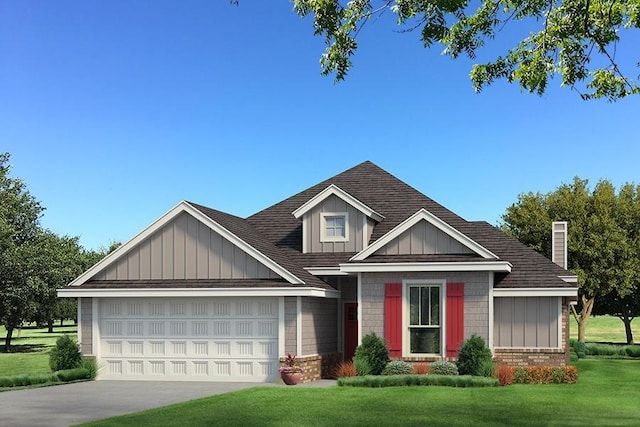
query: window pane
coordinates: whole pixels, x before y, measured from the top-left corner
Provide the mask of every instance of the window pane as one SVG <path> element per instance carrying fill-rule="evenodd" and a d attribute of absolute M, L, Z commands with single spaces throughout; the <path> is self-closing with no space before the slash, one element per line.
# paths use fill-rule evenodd
<path fill-rule="evenodd" d="M 419 304 L 420 306 L 419 291 L 420 289 L 416 287 L 409 287 L 410 297 L 410 325 L 419 325 L 419 317 L 420 309 Z"/>
<path fill-rule="evenodd" d="M 440 325 L 440 287 L 431 287 L 431 325 Z"/>
<path fill-rule="evenodd" d="M 429 325 L 430 313 L 429 291 L 429 287 L 420 287 L 421 293 L 421 319 L 420 325 Z"/>
<path fill-rule="evenodd" d="M 440 328 L 410 328 L 410 349 L 411 353 L 423 353 L 440 354 Z"/>
<path fill-rule="evenodd" d="M 335 222 L 335 226 L 339 228 L 344 228 L 345 226 L 345 218 L 343 217 L 336 217 L 334 218 Z"/>
<path fill-rule="evenodd" d="M 335 233 L 334 229 L 327 226 L 326 231 L 326 235 L 330 237 L 335 236 Z"/>

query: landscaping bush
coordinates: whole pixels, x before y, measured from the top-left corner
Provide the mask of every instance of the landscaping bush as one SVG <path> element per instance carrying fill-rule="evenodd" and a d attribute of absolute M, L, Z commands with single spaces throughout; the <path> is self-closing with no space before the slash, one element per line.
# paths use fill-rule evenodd
<path fill-rule="evenodd" d="M 580 359 L 585 358 L 587 353 L 586 352 L 586 347 L 585 343 L 578 341 L 576 341 L 573 348 L 575 349 L 577 357 Z"/>
<path fill-rule="evenodd" d="M 430 366 L 430 374 L 437 375 L 446 375 L 450 376 L 459 374 L 457 366 L 453 363 L 446 361 L 435 361 Z"/>
<path fill-rule="evenodd" d="M 511 375 L 511 383 L 516 384 L 574 384 L 577 382 L 578 374 L 577 368 L 572 366 L 558 367 L 543 366 L 523 367 L 516 367 L 500 366 L 496 371 L 496 375 L 501 386 L 510 384 L 509 378 Z"/>
<path fill-rule="evenodd" d="M 79 345 L 71 338 L 67 335 L 63 335 L 57 339 L 55 347 L 50 351 L 49 365 L 52 371 L 57 371 L 76 368 L 80 366 L 82 360 Z"/>
<path fill-rule="evenodd" d="M 90 373 L 87 369 L 83 368 L 75 368 L 73 369 L 63 370 L 55 372 L 55 374 L 62 382 L 66 382 L 75 381 L 83 379 L 90 379 Z"/>
<path fill-rule="evenodd" d="M 481 370 L 483 364 L 492 361 L 492 354 L 482 338 L 474 334 L 464 342 L 459 352 L 457 363 L 458 372 L 462 375 L 471 375 L 482 376 Z"/>
<path fill-rule="evenodd" d="M 565 378 L 566 383 L 569 384 L 573 384 L 577 383 L 578 377 L 578 371 L 576 367 L 570 366 L 568 366 L 564 368 L 566 373 Z"/>
<path fill-rule="evenodd" d="M 526 367 L 516 367 L 514 368 L 513 379 L 513 383 L 518 384 L 524 384 L 528 383 L 529 379 L 529 376 L 528 371 Z"/>
<path fill-rule="evenodd" d="M 429 366 L 427 363 L 423 362 L 413 363 L 413 373 L 416 374 L 421 375 L 428 374 L 429 372 Z"/>
<path fill-rule="evenodd" d="M 491 360 L 486 360 L 481 363 L 480 368 L 478 374 L 478 376 L 489 377 L 493 377 L 495 372 L 495 365 L 493 361 Z"/>
<path fill-rule="evenodd" d="M 372 332 L 362 337 L 362 343 L 356 348 L 354 362 L 358 369 L 358 363 L 356 363 L 356 359 L 365 359 L 370 369 L 370 374 L 379 376 L 390 361 L 389 353 L 384 340 L 376 335 L 376 334 Z M 359 369 L 357 375 L 361 375 Z"/>
<path fill-rule="evenodd" d="M 550 379 L 552 383 L 557 384 L 561 384 L 566 383 L 566 371 L 564 368 L 558 367 L 553 367 L 551 371 L 551 377 Z"/>
<path fill-rule="evenodd" d="M 434 375 L 396 375 L 394 376 L 371 376 L 344 378 L 338 380 L 338 386 L 365 387 L 383 387 L 406 386 L 438 386 L 461 387 L 483 387 L 498 386 L 498 381 L 494 378 L 487 378 L 468 376 Z"/>
<path fill-rule="evenodd" d="M 334 374 L 336 378 L 352 377 L 357 375 L 357 370 L 352 361 L 344 361 L 338 365 Z"/>
<path fill-rule="evenodd" d="M 496 369 L 495 374 L 497 378 L 500 385 L 504 386 L 512 384 L 514 380 L 514 368 L 510 366 L 503 365 L 499 365 Z"/>
<path fill-rule="evenodd" d="M 382 375 L 408 375 L 413 373 L 413 368 L 410 364 L 401 360 L 393 360 L 387 364 L 382 373 Z"/>
<path fill-rule="evenodd" d="M 95 379 L 97 375 L 98 369 L 98 365 L 96 359 L 92 358 L 82 359 L 80 367 L 85 369 L 88 371 L 88 375 L 87 379 Z"/>
<path fill-rule="evenodd" d="M 594 343 L 585 343 L 586 354 L 590 355 L 599 356 L 626 356 L 627 354 L 625 350 L 628 347 L 624 346 L 606 344 Z"/>
<path fill-rule="evenodd" d="M 640 358 L 640 346 L 627 346 L 625 349 L 625 354 L 626 352 L 627 356 L 635 358 Z"/>
<path fill-rule="evenodd" d="M 371 373 L 371 368 L 369 363 L 367 359 L 362 356 L 358 357 L 356 356 L 353 360 L 354 365 L 356 369 L 357 376 L 363 376 L 370 375 Z"/>

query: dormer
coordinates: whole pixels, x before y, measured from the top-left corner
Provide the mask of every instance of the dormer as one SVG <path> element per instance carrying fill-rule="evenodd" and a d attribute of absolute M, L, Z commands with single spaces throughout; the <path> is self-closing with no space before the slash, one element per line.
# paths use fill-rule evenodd
<path fill-rule="evenodd" d="M 324 253 L 359 252 L 366 248 L 375 224 L 381 221 L 384 217 L 365 204 L 335 185 L 332 184 L 291 213 L 297 218 L 302 220 L 303 232 L 302 253 Z"/>

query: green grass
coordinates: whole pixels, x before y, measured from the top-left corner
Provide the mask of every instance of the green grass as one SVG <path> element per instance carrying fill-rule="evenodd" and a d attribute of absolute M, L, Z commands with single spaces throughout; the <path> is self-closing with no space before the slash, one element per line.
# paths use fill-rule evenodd
<path fill-rule="evenodd" d="M 4 327 L 0 325 L 0 377 L 17 375 L 30 374 L 50 373 L 48 352 L 55 344 L 57 338 L 64 334 L 72 334 L 75 340 L 77 330 L 76 326 L 54 327 L 54 333 L 49 334 L 46 329 L 38 329 L 34 327 L 26 327 L 21 330 L 18 338 L 18 331 L 14 331 L 12 342 L 12 353 L 5 353 L 4 350 L 6 331 Z"/>
<path fill-rule="evenodd" d="M 598 342 L 611 343 L 626 344 L 626 336 L 623 322 L 618 318 L 614 316 L 592 316 L 587 322 L 585 342 Z M 635 320 L 631 322 L 634 341 L 640 341 L 640 321 Z M 577 339 L 578 331 L 578 326 L 572 315 L 571 317 L 570 332 L 571 338 Z"/>
<path fill-rule="evenodd" d="M 577 365 L 581 374 L 577 385 L 514 385 L 506 387 L 475 388 L 422 387 L 361 388 L 333 387 L 324 389 L 292 387 L 261 387 L 211 397 L 87 424 L 88 426 L 185 426 L 230 425 L 255 426 L 374 425 L 473 425 L 484 426 L 507 425 L 640 425 L 640 413 L 637 406 L 640 401 L 640 360 L 582 360 Z"/>

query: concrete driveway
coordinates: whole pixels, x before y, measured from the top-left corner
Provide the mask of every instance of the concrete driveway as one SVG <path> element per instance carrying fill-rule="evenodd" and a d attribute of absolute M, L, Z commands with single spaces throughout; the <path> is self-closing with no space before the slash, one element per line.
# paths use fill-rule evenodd
<path fill-rule="evenodd" d="M 278 384 L 260 383 L 171 382 L 137 381 L 93 381 L 80 383 L 4 392 L 0 393 L 0 424 L 8 426 L 58 426 L 62 427 L 144 410 L 218 394 L 259 386 L 279 386 Z"/>

